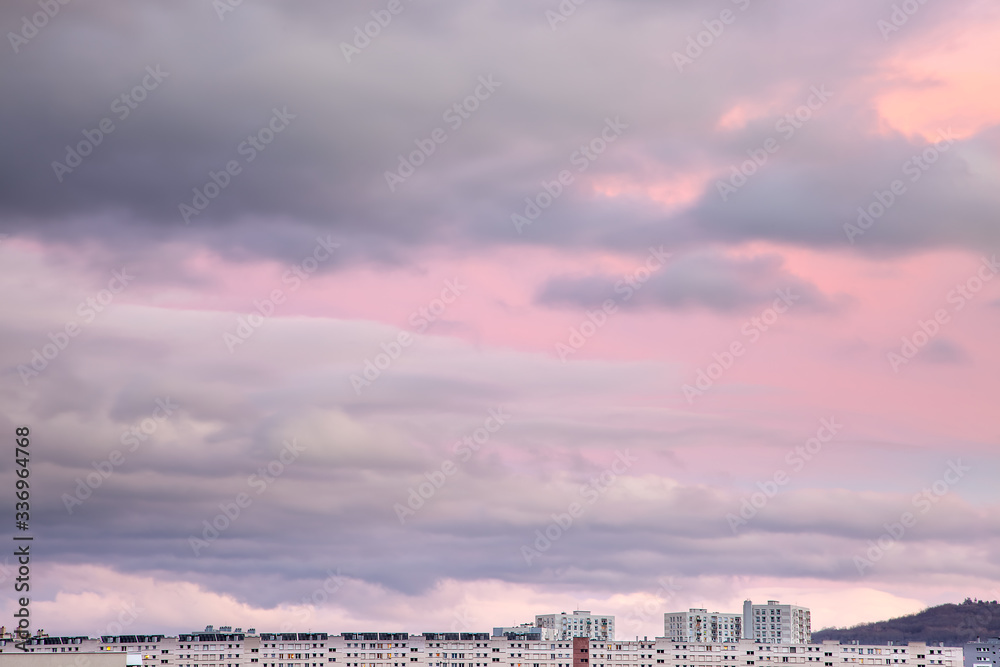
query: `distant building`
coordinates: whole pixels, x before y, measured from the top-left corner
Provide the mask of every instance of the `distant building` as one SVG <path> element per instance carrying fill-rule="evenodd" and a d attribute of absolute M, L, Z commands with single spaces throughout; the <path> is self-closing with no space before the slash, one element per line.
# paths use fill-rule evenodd
<path fill-rule="evenodd" d="M 615 617 L 611 615 L 592 615 L 590 611 L 576 610 L 570 616 L 563 612 L 559 614 L 535 615 L 535 626 L 553 631 L 552 639 L 567 640 L 577 637 L 585 637 L 595 640 L 607 641 L 614 639 L 614 623 Z"/>
<path fill-rule="evenodd" d="M 960 667 L 963 662 L 963 647 L 946 647 L 940 644 L 930 645 L 925 642 L 911 642 L 905 645 L 897 644 L 878 645 L 849 643 L 843 644 L 836 640 L 827 640 L 820 644 L 812 644 L 808 646 L 762 646 L 757 649 L 757 665 L 769 665 L 776 667 L 779 662 L 785 662 L 789 652 L 805 652 L 822 651 L 822 667 L 852 667 L 864 665 L 889 665 L 903 667 Z M 818 656 L 815 660 L 796 659 L 792 657 L 790 661 L 819 662 Z"/>
<path fill-rule="evenodd" d="M 766 605 L 756 605 L 747 599 L 743 606 L 743 637 L 762 644 L 775 644 L 794 645 L 812 643 L 811 626 L 811 614 L 808 608 L 792 605 L 783 605 L 775 600 L 769 600 Z"/>
<path fill-rule="evenodd" d="M 537 626 L 530 623 L 526 623 L 518 626 L 510 626 L 494 627 L 492 633 L 492 637 L 497 638 L 501 637 L 512 638 L 519 638 L 539 641 L 546 639 L 554 638 L 554 632 Z"/>
<path fill-rule="evenodd" d="M 965 645 L 964 650 L 964 667 L 1000 667 L 1000 638 L 991 638 L 983 641 L 970 642 Z"/>
<path fill-rule="evenodd" d="M 130 664 L 138 664 L 134 661 L 127 662 L 127 654 L 76 653 L 72 656 L 48 653 L 36 653 L 16 651 L 11 653 L 4 652 L 0 662 L 5 667 L 126 667 Z"/>
<path fill-rule="evenodd" d="M 664 637 L 673 641 L 699 643 L 736 641 L 740 639 L 747 639 L 760 644 L 798 645 L 811 643 L 811 613 L 808 608 L 791 605 L 783 605 L 772 599 L 765 605 L 755 605 L 748 599 L 743 606 L 743 613 L 710 612 L 702 608 L 693 608 L 685 612 L 669 612 L 664 615 Z"/>
<path fill-rule="evenodd" d="M 737 641 L 743 637 L 742 629 L 743 615 L 735 613 L 708 612 L 707 609 L 693 608 L 685 612 L 669 612 L 664 615 L 664 637 L 670 641 L 703 643 L 710 642 L 724 642 Z"/>
<path fill-rule="evenodd" d="M 323 633 L 263 633 L 252 635 L 235 632 L 191 632 L 173 637 L 161 635 L 123 635 L 94 639 L 82 637 L 48 637 L 31 639 L 27 655 L 15 649 L 11 639 L 0 639 L 0 667 L 125 667 L 130 664 L 145 667 L 974 667 L 992 664 L 981 658 L 998 647 L 991 641 L 971 645 L 972 662 L 963 665 L 962 647 L 931 646 L 913 641 L 908 646 L 841 644 L 835 641 L 804 645 L 762 644 L 746 639 L 723 642 L 685 642 L 662 638 L 629 641 L 600 640 L 578 637 L 565 640 L 535 640 L 532 635 L 493 637 L 484 632 L 429 632 L 418 635 L 397 632 Z"/>

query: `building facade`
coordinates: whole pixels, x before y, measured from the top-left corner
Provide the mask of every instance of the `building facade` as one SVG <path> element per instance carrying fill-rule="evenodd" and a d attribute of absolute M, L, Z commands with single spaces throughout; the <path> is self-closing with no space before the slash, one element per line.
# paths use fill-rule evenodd
<path fill-rule="evenodd" d="M 0 659 L 0 663 L 5 667 L 128 667 L 126 655 L 118 654 L 75 652 L 71 655 L 46 653 L 25 653 L 19 650 L 13 653 L 4 653 Z"/>
<path fill-rule="evenodd" d="M 525 623 L 518 626 L 505 626 L 493 628 L 492 637 L 522 638 L 522 639 L 539 641 L 553 639 L 555 638 L 555 631 L 533 625 L 529 623 Z"/>
<path fill-rule="evenodd" d="M 964 650 L 964 667 L 1000 667 L 1000 638 L 991 638 L 983 641 L 970 642 L 965 645 Z"/>
<path fill-rule="evenodd" d="M 830 640 L 804 648 L 819 648 L 823 654 L 823 667 L 849 667 L 853 665 L 890 665 L 904 667 L 960 667 L 963 663 L 963 648 L 928 644 L 924 642 L 911 642 L 906 645 L 889 644 L 885 645 L 842 644 Z M 801 654 L 802 647 L 762 647 L 761 655 L 783 656 L 785 651 L 798 648 Z"/>
<path fill-rule="evenodd" d="M 589 611 L 576 610 L 570 616 L 564 612 L 557 614 L 535 615 L 535 626 L 551 631 L 548 635 L 551 639 L 562 640 L 568 640 L 578 637 L 585 637 L 593 640 L 604 641 L 614 640 L 614 625 L 615 617 L 611 615 L 594 615 Z"/>
<path fill-rule="evenodd" d="M 783 605 L 775 600 L 768 601 L 766 605 L 755 605 L 748 599 L 743 606 L 743 637 L 762 644 L 795 645 L 811 643 L 811 614 L 808 608 L 792 605 Z"/>
<path fill-rule="evenodd" d="M 174 636 L 138 635 L 92 638 L 80 637 L 47 637 L 30 639 L 28 657 L 45 658 L 32 664 L 44 667 L 111 667 L 131 664 L 143 667 L 988 667 L 1000 646 L 987 642 L 970 645 L 971 661 L 963 661 L 963 647 L 933 646 L 915 642 L 905 646 L 842 644 L 832 641 L 808 645 L 763 644 L 747 639 L 725 642 L 681 642 L 665 637 L 624 641 L 578 637 L 565 640 L 539 640 L 530 635 L 493 637 L 486 633 L 343 633 L 335 636 L 324 633 L 205 633 Z M 9 640 L 0 640 L 0 666 L 7 664 L 9 654 L 22 655 Z M 89 659 L 89 665 L 77 661 L 77 657 Z"/>
<path fill-rule="evenodd" d="M 709 612 L 705 609 L 692 608 L 685 612 L 669 612 L 664 615 L 664 637 L 670 641 L 679 642 L 732 642 L 740 640 L 743 636 L 742 630 L 743 618 L 742 614 L 735 614 L 716 612 Z"/>

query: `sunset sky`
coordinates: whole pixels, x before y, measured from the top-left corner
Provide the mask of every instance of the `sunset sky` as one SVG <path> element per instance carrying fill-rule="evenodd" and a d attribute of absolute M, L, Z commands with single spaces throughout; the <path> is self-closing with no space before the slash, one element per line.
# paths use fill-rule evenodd
<path fill-rule="evenodd" d="M 1000 261 L 1000 6 L 983 0 L 842 0 L 832 3 L 755 0 L 253 2 L 249 0 L 60 3 L 4 2 L 0 121 L 0 430 L 13 450 L 15 427 L 31 428 L 32 626 L 55 634 L 178 633 L 216 624 L 270 631 L 484 631 L 575 608 L 616 615 L 618 638 L 663 635 L 663 612 L 699 607 L 737 613 L 745 598 L 810 606 L 814 630 L 897 616 L 969 596 L 1000 600 Z M 4 617 L 14 614 L 15 557 L 0 561 Z M 14 456 L 0 460 L 14 533 Z"/>

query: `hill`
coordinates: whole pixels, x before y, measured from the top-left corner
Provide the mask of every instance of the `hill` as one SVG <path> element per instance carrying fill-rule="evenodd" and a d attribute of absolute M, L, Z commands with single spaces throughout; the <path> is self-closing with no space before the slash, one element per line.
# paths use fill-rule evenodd
<path fill-rule="evenodd" d="M 846 641 L 857 640 L 863 644 L 907 643 L 911 641 L 941 642 L 949 646 L 959 646 L 979 638 L 1000 637 L 1000 605 L 996 600 L 990 601 L 974 600 L 968 597 L 962 604 L 945 604 L 929 608 L 915 614 L 872 623 L 863 624 L 848 628 L 830 628 L 812 632 L 813 641 L 836 640 Z"/>

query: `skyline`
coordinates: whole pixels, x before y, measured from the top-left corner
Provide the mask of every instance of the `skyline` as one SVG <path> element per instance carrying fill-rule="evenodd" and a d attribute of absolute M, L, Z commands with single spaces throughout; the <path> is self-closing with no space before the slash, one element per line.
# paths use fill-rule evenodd
<path fill-rule="evenodd" d="M 616 616 L 623 636 L 659 636 L 664 611 L 693 608 L 738 611 L 746 598 L 810 607 L 818 629 L 889 618 L 969 597 L 1000 599 L 1000 532 L 997 327 L 1000 323 L 1000 73 L 1000 9 L 983 1 L 849 0 L 832 5 L 755 0 L 477 2 L 389 0 L 331 6 L 318 0 L 268 4 L 227 0 L 82 3 L 34 0 L 0 6 L 4 40 L 0 82 L 11 100 L 0 109 L 0 433 L 31 430 L 31 626 L 73 634 L 142 608 L 132 626 L 179 632 L 222 621 L 252 627 L 409 629 L 412 618 L 433 629 L 519 624 L 546 610 L 586 609 Z M 3 612 L 13 618 L 15 556 L 0 557 Z M 17 465 L 10 455 L 0 465 L 10 489 Z"/>
<path fill-rule="evenodd" d="M 492 625 L 491 632 L 483 633 L 460 622 L 447 630 L 435 629 L 413 632 L 396 628 L 360 629 L 361 632 L 375 631 L 383 634 L 404 632 L 412 637 L 440 634 L 487 635 L 494 639 L 508 638 L 514 641 L 526 630 L 540 631 L 540 637 L 522 637 L 531 641 L 565 641 L 574 637 L 589 637 L 591 641 L 639 641 L 640 637 L 619 636 L 615 634 L 616 623 L 623 622 L 625 627 L 637 627 L 638 622 L 657 615 L 662 617 L 664 632 L 655 636 L 656 640 L 698 644 L 725 644 L 736 641 L 773 647 L 831 642 L 871 645 L 904 645 L 915 642 L 936 645 L 946 628 L 959 629 L 952 618 L 953 627 L 939 617 L 934 621 L 922 620 L 926 631 L 908 639 L 886 636 L 880 641 L 864 641 L 864 637 L 888 631 L 884 624 L 923 616 L 947 606 L 962 609 L 968 606 L 997 605 L 997 601 L 966 598 L 963 602 L 931 607 L 914 614 L 848 627 L 825 626 L 812 629 L 810 608 L 773 600 L 758 604 L 746 599 L 740 612 L 702 608 L 672 609 L 660 612 L 649 607 L 633 610 L 629 617 L 622 619 L 588 610 L 576 610 L 534 615 L 535 620 L 512 625 Z M 280 628 L 257 628 L 250 626 L 208 624 L 202 629 L 193 628 L 170 635 L 132 627 L 144 610 L 134 608 L 126 610 L 100 634 L 88 633 L 88 637 L 147 635 L 177 636 L 194 633 L 217 633 L 264 637 L 278 633 L 304 630 L 285 619 Z M 859 636 L 815 638 L 815 634 L 831 631 L 835 634 L 857 629 Z M 718 638 L 709 637 L 710 626 L 701 627 L 702 620 L 718 620 Z M 34 638 L 68 636 L 64 633 L 39 628 Z M 357 635 L 359 628 L 324 632 L 331 637 Z M 325 591 L 336 592 L 338 578 L 332 577 L 323 583 Z M 988 632 L 965 642 L 997 641 Z M 767 638 L 767 618 L 778 632 Z M 320 595 L 312 600 L 313 605 L 326 600 Z M 950 640 L 941 645 L 961 646 Z M 962 624 L 961 628 L 969 637 L 969 628 Z M 317 632 L 323 629 L 307 628 L 305 632 Z M 914 633 L 912 624 L 904 635 Z M 757 637 L 743 636 L 745 630 Z M 12 634 L 4 631 L 3 636 L 9 638 Z M 760 617 L 748 623 L 748 617 Z M 506 637 L 511 632 L 518 637 Z"/>

